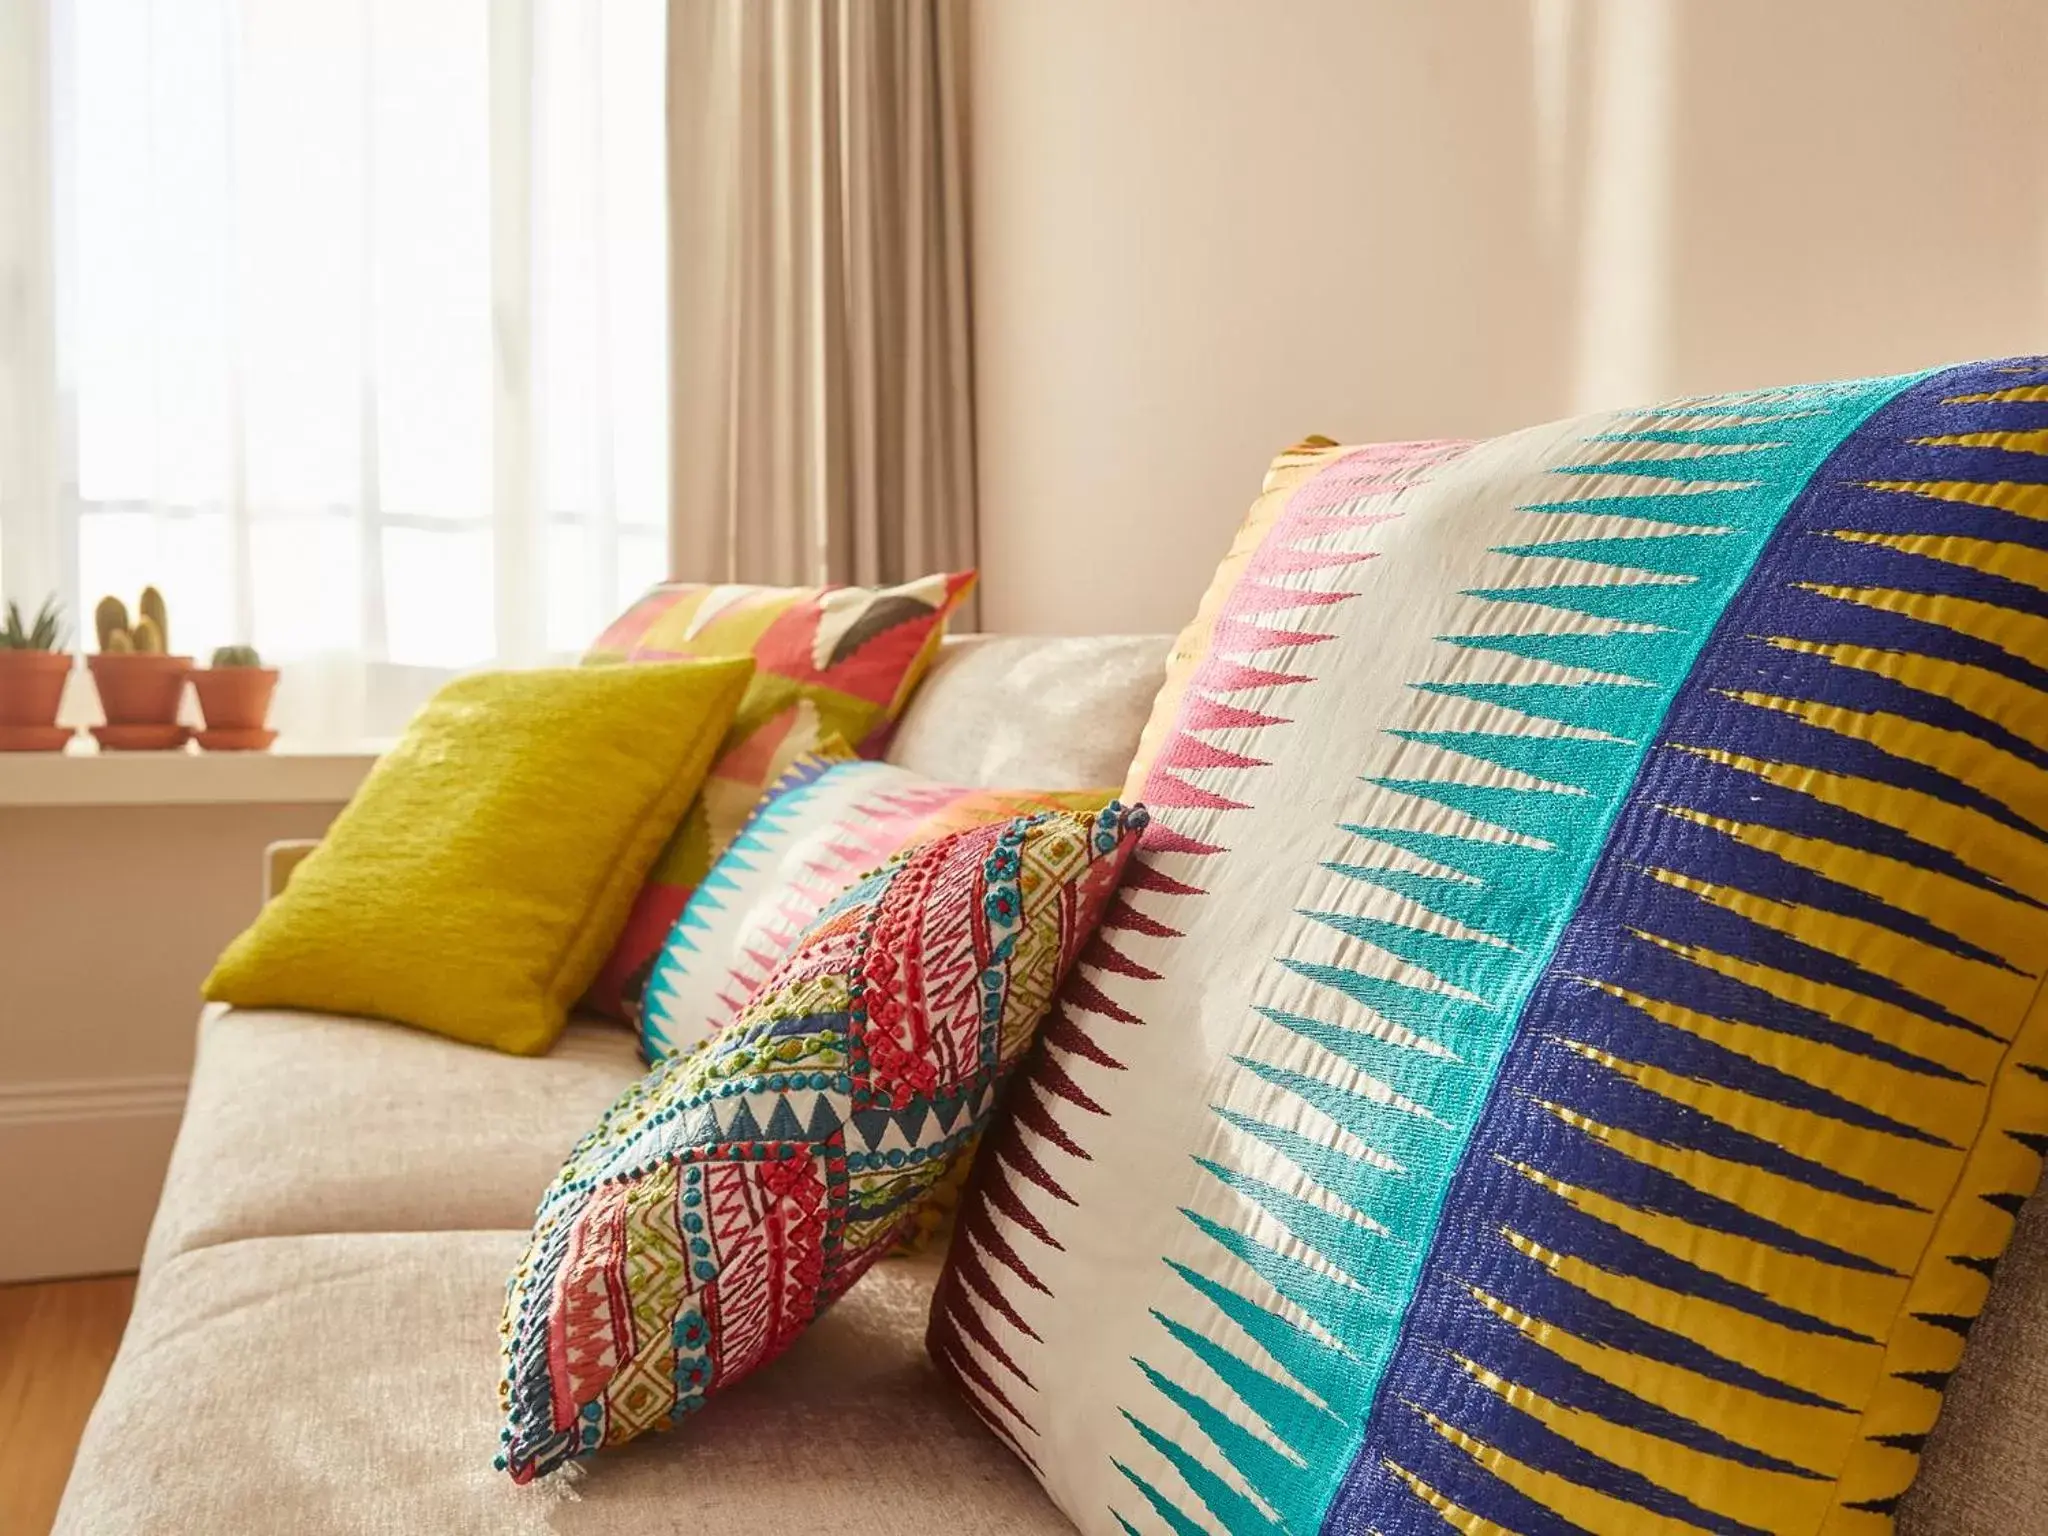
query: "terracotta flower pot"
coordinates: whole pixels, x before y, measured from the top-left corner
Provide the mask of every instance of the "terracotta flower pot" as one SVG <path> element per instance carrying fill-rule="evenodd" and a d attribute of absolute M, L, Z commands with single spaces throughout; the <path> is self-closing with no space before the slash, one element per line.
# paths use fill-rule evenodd
<path fill-rule="evenodd" d="M 150 725 L 172 726 L 176 723 L 185 684 L 192 670 L 192 658 L 151 653 L 100 653 L 88 657 L 88 664 L 109 726 Z"/>
<path fill-rule="evenodd" d="M 262 730 L 279 675 L 276 668 L 235 666 L 200 669 L 190 674 L 208 732 Z"/>
<path fill-rule="evenodd" d="M 74 661 L 69 653 L 26 650 L 0 650 L 0 726 L 50 726 L 54 723 L 66 679 Z"/>
<path fill-rule="evenodd" d="M 69 653 L 21 650 L 0 650 L 0 750 L 61 750 L 72 733 L 55 725 L 55 719 L 73 659 Z"/>

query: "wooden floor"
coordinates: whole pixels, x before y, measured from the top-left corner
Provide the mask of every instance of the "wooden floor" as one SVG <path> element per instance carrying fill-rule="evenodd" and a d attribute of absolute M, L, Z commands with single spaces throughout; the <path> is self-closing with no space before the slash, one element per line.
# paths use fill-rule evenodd
<path fill-rule="evenodd" d="M 82 1280 L 0 1286 L 0 1531 L 12 1536 L 47 1536 L 83 1427 L 111 1363 L 129 1313 L 135 1283 L 132 1275 Z"/>

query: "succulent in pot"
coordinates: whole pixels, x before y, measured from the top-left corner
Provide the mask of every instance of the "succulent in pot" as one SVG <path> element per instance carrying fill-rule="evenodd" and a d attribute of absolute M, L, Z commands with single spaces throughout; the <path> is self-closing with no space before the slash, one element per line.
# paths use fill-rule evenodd
<path fill-rule="evenodd" d="M 249 750 L 267 747 L 276 735 L 265 728 L 266 715 L 280 675 L 275 668 L 265 667 L 255 647 L 233 644 L 215 649 L 208 667 L 191 674 L 206 726 L 199 738 L 201 746 L 209 750 Z"/>
<path fill-rule="evenodd" d="M 100 649 L 87 659 L 108 725 L 94 732 L 105 747 L 173 747 L 182 745 L 187 733 L 176 723 L 185 685 L 192 668 L 191 657 L 170 654 L 170 620 L 163 596 L 154 586 L 143 589 L 133 620 L 120 597 L 104 597 L 95 609 L 95 625 Z"/>
<path fill-rule="evenodd" d="M 7 602 L 4 625 L 0 625 L 0 651 L 61 654 L 63 637 L 61 610 L 54 596 L 45 599 L 33 620 L 26 620 L 17 601 Z"/>
<path fill-rule="evenodd" d="M 60 751 L 72 733 L 54 723 L 73 658 L 62 649 L 64 638 L 61 611 L 54 596 L 45 600 L 32 619 L 26 618 L 17 602 L 9 601 L 0 628 L 0 751 Z"/>

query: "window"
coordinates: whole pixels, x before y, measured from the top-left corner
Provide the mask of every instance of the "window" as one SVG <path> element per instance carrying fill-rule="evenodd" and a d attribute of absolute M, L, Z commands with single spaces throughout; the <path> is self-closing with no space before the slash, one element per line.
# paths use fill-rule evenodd
<path fill-rule="evenodd" d="M 13 347 L 15 431 L 0 434 L 0 573 L 12 596 L 57 587 L 86 627 L 98 595 L 164 588 L 180 652 L 245 639 L 288 667 L 276 722 L 301 740 L 386 735 L 450 671 L 571 655 L 666 565 L 667 422 L 662 0 L 48 0 L 44 46 L 48 176 L 14 243 L 44 245 L 48 376 L 38 413 L 34 344 Z"/>

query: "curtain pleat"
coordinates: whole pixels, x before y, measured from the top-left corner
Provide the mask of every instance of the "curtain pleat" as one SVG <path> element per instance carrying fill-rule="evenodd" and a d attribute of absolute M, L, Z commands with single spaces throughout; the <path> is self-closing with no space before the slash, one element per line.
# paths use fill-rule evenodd
<path fill-rule="evenodd" d="M 669 82 L 673 496 L 672 550 L 676 576 L 686 579 L 774 583 L 891 582 L 974 563 L 975 529 L 964 131 L 965 10 L 960 0 L 671 0 Z"/>

